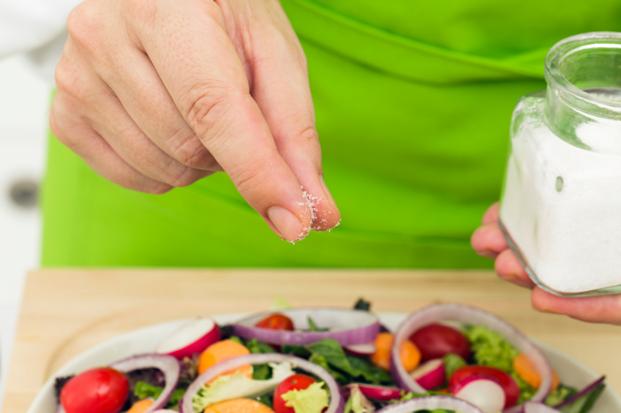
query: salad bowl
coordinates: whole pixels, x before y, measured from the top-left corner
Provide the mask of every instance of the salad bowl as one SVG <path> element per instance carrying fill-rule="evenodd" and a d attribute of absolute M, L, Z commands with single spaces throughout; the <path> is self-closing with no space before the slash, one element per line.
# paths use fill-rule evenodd
<path fill-rule="evenodd" d="M 189 320 L 179 320 L 171 322 L 145 327 L 110 339 L 75 357 L 52 376 L 44 385 L 29 408 L 28 413 L 55 413 L 57 408 L 54 393 L 54 378 L 73 374 L 90 368 L 108 365 L 118 360 L 138 354 L 154 352 L 158 344 L 175 332 L 182 325 Z M 587 367 L 542 343 L 538 343 L 552 366 L 557 372 L 565 384 L 578 388 L 583 387 L 606 372 L 593 372 Z M 598 401 L 594 413 L 604 413 L 621 412 L 621 397 L 608 387 Z M 403 313 L 379 313 L 380 321 L 390 329 L 395 329 L 407 315 Z M 239 314 L 224 314 L 213 316 L 214 320 L 221 324 L 227 324 L 238 320 L 243 316 Z"/>

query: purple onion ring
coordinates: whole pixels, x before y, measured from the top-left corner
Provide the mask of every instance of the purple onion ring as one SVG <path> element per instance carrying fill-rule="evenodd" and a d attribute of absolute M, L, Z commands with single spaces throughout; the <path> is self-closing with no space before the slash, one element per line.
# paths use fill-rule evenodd
<path fill-rule="evenodd" d="M 271 363 L 289 363 L 295 368 L 301 369 L 315 376 L 326 384 L 330 395 L 330 400 L 329 405 L 324 413 L 342 413 L 344 404 L 338 385 L 332 376 L 323 368 L 315 364 L 300 358 L 274 353 L 268 354 L 252 354 L 231 359 L 221 362 L 210 368 L 198 377 L 188 388 L 181 402 L 180 409 L 180 413 L 194 413 L 192 402 L 194 397 L 205 384 L 222 374 L 246 365 L 251 365 Z"/>
<path fill-rule="evenodd" d="M 165 386 L 160 395 L 153 403 L 145 413 L 153 413 L 164 408 L 169 400 L 178 383 L 181 369 L 178 360 L 172 356 L 160 354 L 146 354 L 131 357 L 112 363 L 111 367 L 123 373 L 129 373 L 133 371 L 138 370 L 154 368 L 159 370 L 164 374 L 165 382 Z"/>
<path fill-rule="evenodd" d="M 456 411 L 454 413 L 483 413 L 479 408 L 466 401 L 454 397 L 446 396 L 428 396 L 417 398 L 404 402 L 390 405 L 378 411 L 377 413 L 410 413 L 422 410 L 444 409 Z"/>
<path fill-rule="evenodd" d="M 412 333 L 429 324 L 444 321 L 456 321 L 467 324 L 482 325 L 502 335 L 521 352 L 525 354 L 533 363 L 541 377 L 541 383 L 537 391 L 530 401 L 535 402 L 542 402 L 551 389 L 552 375 L 551 367 L 540 349 L 525 336 L 514 327 L 496 316 L 481 309 L 459 304 L 434 304 L 413 313 L 401 323 L 395 335 L 394 345 L 391 352 L 392 367 L 391 369 L 394 380 L 401 387 L 412 392 L 423 393 L 427 392 L 410 375 L 404 368 L 400 362 L 399 351 L 401 344 L 410 337 Z M 516 413 L 521 411 L 521 406 L 514 406 L 505 410 L 505 413 Z"/>
<path fill-rule="evenodd" d="M 279 311 L 293 320 L 295 326 L 299 329 L 307 325 L 309 316 L 321 327 L 329 328 L 329 331 L 295 331 L 277 330 L 257 327 L 256 324 L 275 312 L 262 312 L 243 319 L 232 325 L 234 334 L 244 339 L 254 339 L 274 345 L 305 345 L 324 339 L 334 339 L 344 346 L 372 343 L 382 327 L 376 315 L 366 311 L 345 309 L 299 308 Z"/>

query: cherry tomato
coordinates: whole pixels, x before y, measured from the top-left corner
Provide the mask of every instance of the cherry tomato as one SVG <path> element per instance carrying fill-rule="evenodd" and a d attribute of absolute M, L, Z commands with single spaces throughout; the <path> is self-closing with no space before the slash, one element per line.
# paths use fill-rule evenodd
<path fill-rule="evenodd" d="M 273 402 L 273 406 L 275 413 L 295 413 L 293 408 L 286 406 L 286 402 L 283 400 L 282 395 L 293 390 L 302 390 L 307 388 L 316 381 L 311 377 L 303 374 L 295 374 L 282 381 L 276 388 L 274 392 Z"/>
<path fill-rule="evenodd" d="M 456 354 L 467 360 L 470 354 L 470 344 L 466 336 L 456 329 L 442 324 L 430 324 L 418 330 L 410 336 L 410 340 L 417 346 L 421 353 L 423 361 L 441 358 L 450 353 Z"/>
<path fill-rule="evenodd" d="M 111 368 L 98 368 L 83 372 L 69 380 L 62 390 L 60 396 L 61 404 L 67 413 L 119 413 L 124 405 L 129 393 L 129 383 L 127 377 L 121 373 Z"/>
<path fill-rule="evenodd" d="M 285 315 L 280 313 L 274 313 L 265 318 L 257 323 L 256 326 L 262 328 L 277 330 L 283 330 L 294 331 L 294 325 L 291 319 Z"/>
<path fill-rule="evenodd" d="M 505 409 L 514 406 L 518 401 L 520 394 L 520 390 L 514 379 L 509 375 L 503 371 L 492 367 L 473 365 L 471 366 L 465 366 L 455 371 L 450 380 L 449 389 L 453 395 L 457 394 L 463 387 L 474 380 L 483 379 L 492 381 L 498 384 L 503 390 L 505 394 Z"/>

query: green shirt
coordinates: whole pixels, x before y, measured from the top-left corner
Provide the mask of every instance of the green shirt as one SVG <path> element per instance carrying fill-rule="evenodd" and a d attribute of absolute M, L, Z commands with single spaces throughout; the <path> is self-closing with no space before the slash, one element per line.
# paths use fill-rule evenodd
<path fill-rule="evenodd" d="M 543 88 L 543 58 L 554 42 L 578 32 L 621 29 L 621 3 L 617 0 L 574 1 L 552 0 L 451 0 L 439 3 L 410 0 L 281 0 L 306 51 L 323 151 L 325 177 L 342 212 L 342 226 L 330 233 L 316 233 L 294 246 L 274 236 L 259 216 L 247 206 L 223 173 L 161 196 L 146 195 L 122 189 L 102 179 L 53 138 L 50 142 L 48 167 L 43 196 L 44 217 L 43 266 L 199 266 L 446 267 L 479 267 L 487 264 L 470 250 L 469 238 L 487 207 L 498 198 L 508 149 L 508 130 L 511 112 L 520 96 Z"/>

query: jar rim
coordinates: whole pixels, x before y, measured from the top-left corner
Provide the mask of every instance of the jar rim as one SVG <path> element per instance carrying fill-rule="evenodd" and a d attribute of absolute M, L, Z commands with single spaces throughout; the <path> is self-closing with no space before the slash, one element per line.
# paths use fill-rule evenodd
<path fill-rule="evenodd" d="M 588 105 L 594 103 L 603 108 L 616 112 L 621 112 L 621 102 L 613 101 L 586 91 L 573 84 L 563 73 L 560 66 L 564 59 L 578 52 L 588 49 L 600 49 L 604 48 L 613 49 L 619 49 L 619 54 L 621 57 L 621 32 L 589 32 L 568 37 L 556 43 L 549 51 L 545 60 L 545 73 L 549 83 L 552 81 L 557 86 L 561 88 L 577 99 Z"/>

